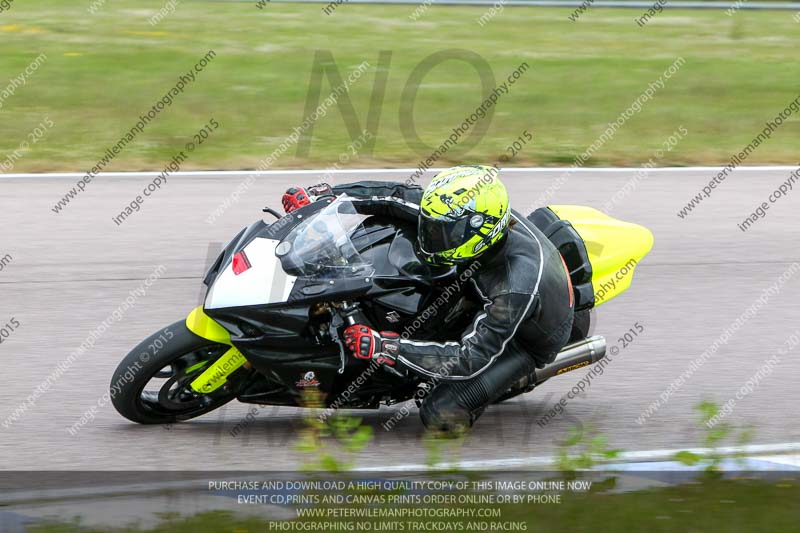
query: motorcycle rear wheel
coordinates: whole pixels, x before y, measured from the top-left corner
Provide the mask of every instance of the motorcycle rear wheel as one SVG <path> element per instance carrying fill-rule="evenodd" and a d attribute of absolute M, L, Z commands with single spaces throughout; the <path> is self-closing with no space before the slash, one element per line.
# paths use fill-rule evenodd
<path fill-rule="evenodd" d="M 190 388 L 189 384 L 226 351 L 230 346 L 215 343 L 194 334 L 186 326 L 185 321 L 179 321 L 153 334 L 134 348 L 119 365 L 113 375 L 110 386 L 112 403 L 118 412 L 127 419 L 142 424 L 166 424 L 198 417 L 216 409 L 235 398 L 237 393 L 223 387 L 209 394 L 198 394 Z"/>

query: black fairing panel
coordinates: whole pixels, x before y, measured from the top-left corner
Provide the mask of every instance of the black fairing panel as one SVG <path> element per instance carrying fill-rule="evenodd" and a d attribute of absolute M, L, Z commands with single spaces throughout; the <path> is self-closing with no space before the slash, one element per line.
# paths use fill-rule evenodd
<path fill-rule="evenodd" d="M 284 238 L 295 225 L 300 221 L 302 216 L 307 216 L 327 206 L 330 200 L 316 202 L 307 206 L 302 209 L 286 215 L 270 224 L 260 220 L 243 229 L 232 239 L 210 267 L 203 281 L 209 288 L 217 276 L 221 268 L 230 263 L 234 254 L 242 249 L 255 238 L 259 237 L 280 240 Z"/>
<path fill-rule="evenodd" d="M 319 332 L 320 319 L 311 310 L 329 302 L 359 301 L 364 316 L 375 329 L 410 333 L 412 338 L 442 340 L 456 338 L 469 322 L 472 298 L 459 287 L 458 293 L 445 300 L 439 298 L 456 279 L 448 277 L 453 273 L 433 269 L 420 261 L 414 252 L 417 228 L 372 216 L 353 234 L 352 240 L 359 252 L 373 266 L 374 272 L 370 276 L 332 279 L 297 278 L 287 302 L 264 305 L 216 309 L 206 309 L 206 313 L 229 331 L 234 345 L 245 354 L 250 363 L 273 383 L 283 386 L 283 396 L 272 398 L 270 402 L 289 404 L 298 401 L 304 388 L 314 387 L 333 399 L 367 368 L 364 363 L 349 356 L 343 373 L 339 373 L 342 363 L 339 345 Z M 211 284 L 221 268 L 229 263 L 233 255 L 257 237 L 281 240 L 306 216 L 326 206 L 328 202 L 320 201 L 296 211 L 269 225 L 259 221 L 239 233 L 220 256 L 205 278 Z M 411 397 L 416 387 L 415 380 L 401 379 L 384 371 L 376 371 L 352 398 L 351 405 L 374 406 L 387 394 L 397 399 Z M 435 310 L 424 320 L 416 320 L 426 309 Z M 313 379 L 307 379 L 313 371 Z"/>

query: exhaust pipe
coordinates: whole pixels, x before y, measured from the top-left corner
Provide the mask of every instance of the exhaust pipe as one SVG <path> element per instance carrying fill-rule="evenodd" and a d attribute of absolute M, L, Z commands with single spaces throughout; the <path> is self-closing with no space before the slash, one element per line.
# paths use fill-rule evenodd
<path fill-rule="evenodd" d="M 606 341 L 604 337 L 600 336 L 593 336 L 565 347 L 558 353 L 554 361 L 543 368 L 535 370 L 535 384 L 538 385 L 555 376 L 593 364 L 605 357 L 606 351 Z"/>

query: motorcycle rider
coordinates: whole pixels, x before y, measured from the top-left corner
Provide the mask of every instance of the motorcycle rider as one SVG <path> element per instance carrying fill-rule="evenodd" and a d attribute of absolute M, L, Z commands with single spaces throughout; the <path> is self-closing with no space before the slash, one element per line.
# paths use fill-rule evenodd
<path fill-rule="evenodd" d="M 417 255 L 431 265 L 469 266 L 474 272 L 469 279 L 483 303 L 483 308 L 457 342 L 433 342 L 402 338 L 395 332 L 379 332 L 364 324 L 352 325 L 345 330 L 345 344 L 355 357 L 369 359 L 413 372 L 438 383 L 421 407 L 421 418 L 427 428 L 446 431 L 457 431 L 470 427 L 489 405 L 500 398 L 514 384 L 553 360 L 570 338 L 574 318 L 572 285 L 562 257 L 554 246 L 532 222 L 511 209 L 508 194 L 494 167 L 474 165 L 453 167 L 438 173 L 424 191 L 419 186 L 384 182 L 358 182 L 333 188 L 289 189 L 282 199 L 287 212 L 310 202 L 309 195 L 348 194 L 360 213 L 396 217 L 418 223 Z"/>

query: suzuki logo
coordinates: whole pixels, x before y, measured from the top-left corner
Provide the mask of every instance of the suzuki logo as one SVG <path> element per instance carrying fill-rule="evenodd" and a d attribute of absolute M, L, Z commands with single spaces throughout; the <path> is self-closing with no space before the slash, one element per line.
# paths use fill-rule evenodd
<path fill-rule="evenodd" d="M 391 312 L 387 313 L 385 317 L 387 321 L 394 324 L 399 322 L 401 318 L 399 314 L 395 311 L 389 311 Z"/>

